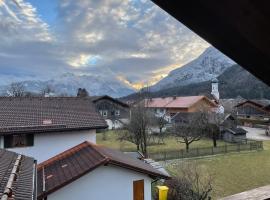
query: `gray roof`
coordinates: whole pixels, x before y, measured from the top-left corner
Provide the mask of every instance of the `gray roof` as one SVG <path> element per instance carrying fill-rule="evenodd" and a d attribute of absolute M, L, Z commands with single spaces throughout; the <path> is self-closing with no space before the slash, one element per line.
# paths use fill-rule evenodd
<path fill-rule="evenodd" d="M 0 149 L 0 198 L 4 198 L 12 195 L 12 198 L 8 198 L 6 199 L 23 200 L 29 200 L 36 199 L 36 191 L 35 182 L 36 178 L 35 174 L 36 168 L 36 163 L 33 158 L 28 157 L 12 152 L 6 150 Z M 13 172 L 15 172 L 15 177 L 13 173 Z"/>
<path fill-rule="evenodd" d="M 86 98 L 70 97 L 0 97 L 0 135 L 20 133 L 31 133 L 44 132 L 59 131 L 76 130 L 93 129 L 106 128 L 107 124 L 96 111 L 90 99 Z"/>
<path fill-rule="evenodd" d="M 243 98 L 236 98 L 234 99 L 220 99 L 219 102 L 224 108 L 225 113 L 229 113 L 233 112 L 235 106 L 245 101 L 247 101 Z"/>

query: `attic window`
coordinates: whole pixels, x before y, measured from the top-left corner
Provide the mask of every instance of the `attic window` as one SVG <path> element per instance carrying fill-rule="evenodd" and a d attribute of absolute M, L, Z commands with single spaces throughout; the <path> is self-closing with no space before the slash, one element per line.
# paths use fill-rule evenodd
<path fill-rule="evenodd" d="M 52 124 L 52 120 L 50 119 L 47 119 L 43 120 L 42 124 L 44 125 L 48 125 Z"/>

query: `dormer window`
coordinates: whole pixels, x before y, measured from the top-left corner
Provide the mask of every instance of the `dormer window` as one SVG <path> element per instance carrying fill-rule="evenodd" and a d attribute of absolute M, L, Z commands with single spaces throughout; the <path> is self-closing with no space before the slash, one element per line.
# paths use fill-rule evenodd
<path fill-rule="evenodd" d="M 17 135 L 10 135 L 4 136 L 4 148 L 9 148 L 24 147 L 33 146 L 34 144 L 34 135 L 32 134 L 21 134 Z"/>

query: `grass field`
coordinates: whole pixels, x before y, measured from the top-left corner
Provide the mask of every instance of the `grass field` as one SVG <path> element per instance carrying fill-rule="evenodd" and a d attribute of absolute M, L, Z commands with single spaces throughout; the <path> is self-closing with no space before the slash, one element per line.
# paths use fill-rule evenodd
<path fill-rule="evenodd" d="M 97 144 L 100 144 L 110 148 L 117 149 L 123 151 L 136 151 L 136 147 L 134 144 L 127 141 L 119 142 L 121 141 L 117 140 L 118 137 L 118 133 L 113 131 L 109 131 L 107 132 L 106 133 L 106 140 L 101 139 L 103 138 L 102 133 L 98 133 L 97 136 Z M 176 141 L 177 140 L 173 137 L 169 137 L 164 139 L 165 143 L 164 145 L 157 145 L 149 146 L 149 152 L 153 153 L 163 151 L 170 151 L 182 149 L 185 149 L 185 144 L 180 143 Z M 208 139 L 201 139 L 201 140 L 194 142 L 190 145 L 190 148 L 201 147 L 208 147 L 212 146 L 212 140 Z M 220 141 L 218 141 L 218 145 L 224 145 L 224 142 Z"/>
<path fill-rule="evenodd" d="M 216 199 L 230 195 L 258 187 L 270 184 L 270 141 L 264 141 L 264 150 L 257 152 L 251 152 L 233 153 L 224 155 L 220 155 L 198 159 L 192 159 L 181 161 L 180 162 L 196 162 L 201 167 L 213 175 L 213 190 L 212 195 L 213 199 Z M 117 140 L 118 137 L 116 132 L 110 131 L 106 133 L 107 135 L 106 140 L 102 140 L 102 133 L 97 133 L 97 143 L 105 146 L 123 151 L 135 151 L 136 149 L 135 145 L 127 141 L 121 142 Z M 185 145 L 177 142 L 173 137 L 165 138 L 165 145 L 157 145 L 148 147 L 150 152 L 169 151 L 180 149 L 184 149 Z M 195 142 L 190 145 L 190 148 L 201 147 L 207 147 L 212 146 L 212 140 L 203 139 L 202 140 Z M 179 167 L 179 161 L 174 161 L 173 166 L 168 164 L 168 168 L 177 174 L 177 170 Z M 224 142 L 218 142 L 218 145 L 224 145 Z"/>
<path fill-rule="evenodd" d="M 213 175 L 213 190 L 212 195 L 213 199 L 216 199 L 230 195 L 258 187 L 270 184 L 270 141 L 264 143 L 264 148 L 265 150 L 257 152 L 241 153 L 230 154 L 222 155 L 200 159 L 187 160 L 181 162 L 195 162 L 201 167 L 206 170 Z M 180 166 L 179 161 L 168 167 L 171 170 L 175 173 L 177 173 L 177 168 Z"/>

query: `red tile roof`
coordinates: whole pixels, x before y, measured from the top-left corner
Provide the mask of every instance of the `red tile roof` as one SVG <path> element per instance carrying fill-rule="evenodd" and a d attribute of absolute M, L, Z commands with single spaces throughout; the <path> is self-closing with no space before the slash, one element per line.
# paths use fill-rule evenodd
<path fill-rule="evenodd" d="M 147 99 L 145 103 L 147 107 L 154 108 L 188 108 L 195 104 L 201 100 L 204 99 L 214 106 L 216 106 L 216 104 L 206 97 L 204 96 L 188 96 L 184 97 L 173 97 L 157 98 Z"/>
<path fill-rule="evenodd" d="M 86 98 L 70 97 L 0 97 L 0 135 L 25 132 L 23 133 L 39 132 L 60 131 L 73 130 L 106 128 L 107 124 L 96 111 L 90 99 Z"/>
<path fill-rule="evenodd" d="M 89 172 L 100 166 L 105 165 L 112 165 L 117 166 L 135 171 L 149 175 L 152 177 L 169 178 L 168 176 L 163 174 L 149 165 L 137 159 L 132 158 L 124 153 L 114 150 L 99 146 L 89 142 L 84 142 L 38 165 L 38 199 L 42 199 L 44 197 L 79 178 Z"/>

